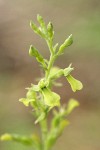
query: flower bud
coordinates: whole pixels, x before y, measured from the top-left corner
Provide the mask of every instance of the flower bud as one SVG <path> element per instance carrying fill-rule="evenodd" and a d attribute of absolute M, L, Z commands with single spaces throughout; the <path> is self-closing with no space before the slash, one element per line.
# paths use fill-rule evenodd
<path fill-rule="evenodd" d="M 37 18 L 37 20 L 40 24 L 42 26 L 45 24 L 43 20 L 42 15 L 41 17 L 38 13 Z"/>
<path fill-rule="evenodd" d="M 53 28 L 53 26 L 51 22 L 49 22 L 49 25 L 48 23 L 47 28 L 50 38 L 53 38 L 54 33 Z"/>
<path fill-rule="evenodd" d="M 34 47 L 31 45 L 29 51 L 29 55 L 31 56 L 38 57 L 38 50 Z"/>
<path fill-rule="evenodd" d="M 65 48 L 69 46 L 73 43 L 72 34 L 71 34 L 60 47 L 58 52 L 58 56 L 59 55 L 63 53 Z"/>
<path fill-rule="evenodd" d="M 41 32 L 44 34 L 48 33 L 47 32 L 46 26 L 44 21 L 42 17 L 43 16 L 37 15 L 37 20 L 39 23 L 41 27 Z"/>
<path fill-rule="evenodd" d="M 34 56 L 37 60 L 39 62 L 43 64 L 44 64 L 44 60 L 42 56 L 38 51 L 36 48 L 31 45 L 29 50 L 29 54 L 30 56 Z"/>
<path fill-rule="evenodd" d="M 42 37 L 44 37 L 44 36 L 40 29 L 35 25 L 33 21 L 30 21 L 30 26 L 34 32 Z"/>

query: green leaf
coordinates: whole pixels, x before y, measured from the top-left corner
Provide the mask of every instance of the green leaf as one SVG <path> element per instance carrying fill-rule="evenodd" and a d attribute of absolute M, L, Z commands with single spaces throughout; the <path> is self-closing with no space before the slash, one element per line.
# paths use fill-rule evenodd
<path fill-rule="evenodd" d="M 74 99 L 70 99 L 68 104 L 67 107 L 65 114 L 68 115 L 73 111 L 73 109 L 79 106 L 79 102 L 78 101 Z"/>
<path fill-rule="evenodd" d="M 22 98 L 18 100 L 24 104 L 24 105 L 28 107 L 30 103 L 35 101 L 35 99 L 32 99 Z"/>
<path fill-rule="evenodd" d="M 72 34 L 71 34 L 60 47 L 58 53 L 58 55 L 61 55 L 64 51 L 65 48 L 69 46 L 73 43 Z"/>
<path fill-rule="evenodd" d="M 70 75 L 69 75 L 66 77 L 69 83 L 70 84 L 73 91 L 74 92 L 78 91 L 76 90 L 80 90 L 84 87 L 83 86 L 81 82 Z"/>
<path fill-rule="evenodd" d="M 42 89 L 42 93 L 44 97 L 44 103 L 48 106 L 52 107 L 56 106 L 60 106 L 60 97 L 57 93 L 53 92 L 49 89 L 45 87 L 45 88 Z"/>

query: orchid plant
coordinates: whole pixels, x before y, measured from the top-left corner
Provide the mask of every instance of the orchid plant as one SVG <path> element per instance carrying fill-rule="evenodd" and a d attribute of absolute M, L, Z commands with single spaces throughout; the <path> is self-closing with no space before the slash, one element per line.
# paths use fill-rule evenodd
<path fill-rule="evenodd" d="M 40 15 L 37 15 L 37 20 L 39 24 L 39 28 L 33 21 L 30 21 L 30 26 L 35 33 L 45 40 L 49 49 L 50 55 L 50 56 L 49 60 L 45 59 L 37 49 L 35 46 L 31 45 L 29 49 L 29 55 L 34 58 L 34 56 L 42 69 L 44 73 L 44 75 L 39 81 L 37 84 L 38 85 L 32 84 L 31 83 L 31 87 L 25 89 L 27 89 L 26 97 L 24 98 L 19 99 L 19 101 L 25 105 L 26 107 L 31 106 L 32 110 L 34 110 L 33 113 L 35 120 L 34 124 L 36 125 L 39 124 L 41 134 L 38 135 L 34 133 L 29 136 L 22 136 L 15 134 L 11 134 L 7 133 L 2 135 L 0 138 L 3 141 L 14 141 L 27 145 L 35 147 L 32 149 L 37 150 L 51 150 L 53 146 L 58 138 L 62 133 L 65 127 L 69 125 L 69 120 L 68 122 L 67 116 L 72 112 L 75 107 L 79 106 L 79 102 L 76 100 L 72 98 L 69 100 L 68 104 L 61 104 L 61 100 L 60 95 L 52 90 L 53 85 L 54 86 L 62 86 L 64 85 L 58 83 L 57 79 L 63 77 L 65 77 L 68 82 L 70 85 L 73 92 L 76 92 L 77 90 L 81 90 L 83 87 L 82 83 L 78 80 L 76 79 L 72 76 L 72 72 L 74 69 L 71 64 L 67 67 L 63 69 L 62 69 L 58 67 L 54 66 L 54 63 L 57 59 L 59 57 L 63 54 L 65 49 L 73 43 L 72 33 L 59 47 L 57 42 L 57 44 L 53 44 L 54 38 L 54 31 L 52 23 L 50 21 L 47 26 L 43 19 Z M 50 121 L 49 123 L 48 114 L 52 113 L 52 117 Z"/>

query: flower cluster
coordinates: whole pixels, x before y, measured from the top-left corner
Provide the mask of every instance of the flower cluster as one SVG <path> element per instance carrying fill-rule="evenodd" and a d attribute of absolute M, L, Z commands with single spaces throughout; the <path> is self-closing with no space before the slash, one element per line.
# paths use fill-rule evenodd
<path fill-rule="evenodd" d="M 54 31 L 52 23 L 50 22 L 46 25 L 43 19 L 40 15 L 37 15 L 37 20 L 39 24 L 39 26 L 38 26 L 32 21 L 31 20 L 30 25 L 33 31 L 38 35 L 45 40 L 48 46 L 50 52 L 50 56 L 49 60 L 45 59 L 40 53 L 35 46 L 31 45 L 29 49 L 29 54 L 31 57 L 35 57 L 35 58 L 42 68 L 44 72 L 44 77 L 36 84 L 38 85 L 31 84 L 31 87 L 27 88 L 28 92 L 26 93 L 26 97 L 24 98 L 19 99 L 19 101 L 23 103 L 26 107 L 31 106 L 34 110 L 35 124 L 39 123 L 41 130 L 41 136 L 33 136 L 33 135 L 29 137 L 23 136 L 22 137 L 17 135 L 5 134 L 1 136 L 1 140 L 11 140 L 19 142 L 25 144 L 25 143 L 30 145 L 33 144 L 35 149 L 38 150 L 50 150 L 59 136 L 60 136 L 64 129 L 69 123 L 69 122 L 66 118 L 72 111 L 75 107 L 79 106 L 79 103 L 74 99 L 70 99 L 69 103 L 67 105 L 63 106 L 61 104 L 61 98 L 59 94 L 52 91 L 52 86 L 54 85 L 58 86 L 62 86 L 62 84 L 60 84 L 56 81 L 58 78 L 65 77 L 68 82 L 70 85 L 73 92 L 76 92 L 77 90 L 81 90 L 83 87 L 82 83 L 78 80 L 76 79 L 72 76 L 72 72 L 74 69 L 71 64 L 67 67 L 63 69 L 54 66 L 54 63 L 59 56 L 63 54 L 65 49 L 73 43 L 72 33 L 59 47 L 58 44 L 59 43 L 53 44 L 54 36 Z M 51 124 L 49 128 L 48 125 L 48 115 L 51 110 L 53 112 L 53 116 L 51 120 Z"/>

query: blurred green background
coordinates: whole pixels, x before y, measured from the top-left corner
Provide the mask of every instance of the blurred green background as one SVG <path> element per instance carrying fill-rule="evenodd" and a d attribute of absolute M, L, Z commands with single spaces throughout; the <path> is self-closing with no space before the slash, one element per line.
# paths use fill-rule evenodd
<path fill-rule="evenodd" d="M 72 63 L 75 68 L 73 75 L 79 79 L 83 82 L 84 88 L 82 91 L 75 93 L 72 92 L 69 86 L 64 79 L 60 80 L 64 83 L 63 89 L 61 88 L 56 89 L 58 93 L 62 95 L 62 103 L 66 102 L 71 97 L 78 99 L 80 103 L 80 107 L 73 112 L 70 116 L 69 119 L 71 123 L 69 127 L 65 130 L 63 134 L 55 145 L 54 150 L 80 150 L 100 150 L 100 83 L 100 0 L 34 0 L 0 0 L 0 135 L 6 132 L 24 134 L 29 134 L 39 129 L 34 126 L 34 120 L 31 114 L 31 109 L 26 108 L 20 103 L 19 103 L 18 99 L 25 96 L 25 87 L 30 86 L 30 83 L 35 82 L 35 78 L 40 76 L 40 71 L 37 62 L 32 58 L 28 57 L 28 51 L 30 44 L 34 44 L 41 52 L 44 56 L 44 57 L 48 58 L 49 52 L 45 43 L 43 40 L 33 33 L 29 26 L 29 21 L 32 20 L 36 21 L 36 15 L 39 14 L 43 16 L 46 22 L 50 21 L 53 23 L 55 31 L 55 42 L 59 42 L 61 44 L 66 38 L 66 37 L 72 33 L 74 38 L 74 42 L 72 46 L 67 49 L 64 55 L 59 58 L 56 64 L 63 68 L 67 66 Z M 5 142 L 1 143 L 0 141 L 0 150 L 22 150 L 33 149 L 30 147 L 25 147 L 22 145 L 15 143 Z"/>

